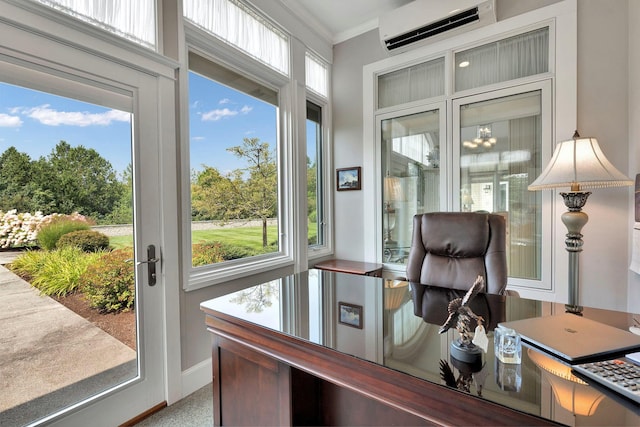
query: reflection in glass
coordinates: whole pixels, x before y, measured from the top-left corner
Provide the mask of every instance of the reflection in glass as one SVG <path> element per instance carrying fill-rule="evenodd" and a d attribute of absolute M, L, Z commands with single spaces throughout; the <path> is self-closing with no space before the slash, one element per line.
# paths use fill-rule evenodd
<path fill-rule="evenodd" d="M 504 215 L 507 221 L 508 268 L 510 277 L 539 280 L 541 276 L 541 227 L 540 196 L 527 190 L 528 185 L 540 172 L 541 120 L 541 91 L 534 91 L 521 94 L 463 105 L 460 109 L 460 203 L 462 211 L 485 211 Z"/>
<path fill-rule="evenodd" d="M 440 147 L 439 110 L 433 110 L 400 117 L 382 120 L 381 124 L 382 144 L 382 168 L 384 175 L 382 185 L 383 215 L 383 261 L 389 263 L 405 264 L 411 242 L 412 224 L 413 216 L 418 213 L 440 210 Z"/>

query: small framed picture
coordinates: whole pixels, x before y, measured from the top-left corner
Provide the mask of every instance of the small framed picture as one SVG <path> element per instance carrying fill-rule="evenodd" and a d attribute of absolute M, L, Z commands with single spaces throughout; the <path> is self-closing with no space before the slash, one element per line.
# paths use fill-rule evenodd
<path fill-rule="evenodd" d="M 337 177 L 337 191 L 361 190 L 361 167 L 351 167 L 349 168 L 344 168 L 336 169 Z"/>
<path fill-rule="evenodd" d="M 339 302 L 339 320 L 338 318 L 339 323 L 352 327 L 360 329 L 364 328 L 363 327 L 363 310 L 362 306 L 343 302 Z"/>

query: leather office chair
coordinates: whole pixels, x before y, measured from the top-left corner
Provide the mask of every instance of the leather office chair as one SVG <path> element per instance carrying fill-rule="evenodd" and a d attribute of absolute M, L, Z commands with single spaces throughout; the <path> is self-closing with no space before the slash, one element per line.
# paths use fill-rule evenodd
<path fill-rule="evenodd" d="M 507 283 L 506 232 L 505 218 L 501 215 L 486 213 L 452 212 L 436 212 L 415 215 L 413 221 L 413 236 L 406 269 L 407 279 L 412 285 L 412 293 L 415 314 L 426 320 L 432 317 L 433 301 L 425 291 L 428 285 L 460 291 L 460 297 L 470 288 L 479 274 L 485 278 L 485 293 L 505 295 Z"/>

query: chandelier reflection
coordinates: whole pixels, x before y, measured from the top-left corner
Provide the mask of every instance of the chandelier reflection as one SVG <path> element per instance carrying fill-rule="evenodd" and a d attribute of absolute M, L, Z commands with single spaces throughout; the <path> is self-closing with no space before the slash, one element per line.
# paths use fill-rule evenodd
<path fill-rule="evenodd" d="M 471 149 L 482 148 L 487 149 L 491 148 L 496 144 L 497 140 L 495 137 L 492 137 L 492 130 L 491 125 L 481 125 L 477 127 L 477 137 L 470 141 L 466 140 L 462 143 L 463 147 Z"/>

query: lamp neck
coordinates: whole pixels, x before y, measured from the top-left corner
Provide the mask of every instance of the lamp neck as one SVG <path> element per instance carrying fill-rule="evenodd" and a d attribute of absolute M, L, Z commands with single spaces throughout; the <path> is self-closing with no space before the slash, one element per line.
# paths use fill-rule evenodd
<path fill-rule="evenodd" d="M 573 192 L 561 193 L 560 194 L 563 198 L 565 206 L 572 212 L 581 211 L 586 203 L 589 196 L 592 192 L 572 191 Z"/>

